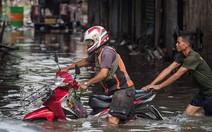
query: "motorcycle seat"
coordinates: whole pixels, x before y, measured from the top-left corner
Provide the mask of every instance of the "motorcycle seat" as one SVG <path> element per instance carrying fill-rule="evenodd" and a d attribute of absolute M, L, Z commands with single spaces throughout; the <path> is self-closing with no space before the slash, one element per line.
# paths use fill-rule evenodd
<path fill-rule="evenodd" d="M 110 106 L 110 104 L 112 100 L 112 97 L 111 96 L 99 95 L 94 95 L 90 97 L 89 101 L 89 105 L 92 109 L 96 110 L 94 109 L 98 109 L 109 108 Z"/>
<path fill-rule="evenodd" d="M 111 101 L 112 100 L 112 96 L 100 95 L 93 95 L 92 97 L 91 95 L 91 99 L 93 97 L 94 98 L 98 98 L 96 99 L 107 101 Z"/>

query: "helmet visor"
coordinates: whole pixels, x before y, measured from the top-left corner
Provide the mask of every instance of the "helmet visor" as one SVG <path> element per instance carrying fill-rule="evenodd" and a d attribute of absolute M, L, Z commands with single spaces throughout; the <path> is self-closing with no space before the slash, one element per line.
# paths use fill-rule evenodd
<path fill-rule="evenodd" d="M 92 40 L 85 40 L 83 43 L 88 46 L 86 47 L 89 48 L 94 44 L 94 41 Z"/>

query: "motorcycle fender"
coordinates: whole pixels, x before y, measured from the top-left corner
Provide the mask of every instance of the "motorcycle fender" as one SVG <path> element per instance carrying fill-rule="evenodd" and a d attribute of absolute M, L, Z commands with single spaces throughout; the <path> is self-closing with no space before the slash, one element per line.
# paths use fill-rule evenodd
<path fill-rule="evenodd" d="M 53 112 L 49 109 L 46 107 L 42 108 L 41 108 L 26 115 L 23 120 L 30 120 L 28 121 L 39 119 L 45 119 L 49 121 L 51 121 L 55 120 L 55 116 Z"/>

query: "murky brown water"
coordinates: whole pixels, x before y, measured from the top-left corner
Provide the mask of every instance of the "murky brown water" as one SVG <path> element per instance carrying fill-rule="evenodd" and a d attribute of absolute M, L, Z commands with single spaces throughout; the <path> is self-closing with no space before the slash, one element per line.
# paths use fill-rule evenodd
<path fill-rule="evenodd" d="M 12 55 L 1 60 L 0 65 L 0 113 L 2 121 L 10 122 L 9 119 L 14 119 L 21 122 L 24 115 L 36 108 L 23 108 L 20 101 L 22 95 L 20 89 L 38 88 L 43 86 L 52 84 L 55 73 L 58 69 L 53 57 L 55 51 L 58 53 L 60 65 L 63 67 L 77 60 L 86 56 L 85 46 L 78 42 L 80 38 L 79 34 L 52 34 L 36 33 L 32 30 L 28 30 L 26 31 L 12 32 L 5 34 L 4 42 L 14 46 L 18 46 L 19 50 L 11 52 Z M 89 118 L 70 121 L 46 122 L 40 122 L 32 123 L 36 126 L 40 127 L 42 130 L 58 132 L 67 131 L 212 131 L 212 126 L 210 122 L 211 117 L 188 117 L 181 114 L 193 96 L 198 92 L 196 87 L 190 80 L 190 76 L 186 75 L 177 82 L 158 92 L 157 97 L 151 102 L 161 113 L 164 117 L 166 119 L 162 121 L 158 121 L 143 119 L 138 119 L 119 126 L 112 126 L 108 125 L 107 121 L 102 119 L 96 119 L 92 117 L 87 117 Z M 169 62 L 157 61 L 152 65 L 148 63 L 143 55 L 129 55 L 127 50 L 122 47 L 115 46 L 125 62 L 129 74 L 134 82 L 137 89 L 151 82 L 154 78 L 163 68 L 169 64 Z M 82 71 L 77 80 L 81 81 L 89 78 L 90 72 L 85 68 L 81 68 Z M 83 100 L 86 106 L 90 92 L 85 94 L 82 100 Z M 99 89 L 93 89 L 93 93 L 98 93 Z M 86 107 L 89 112 L 89 108 L 87 105 Z M 7 128 L 1 128 L 4 130 Z"/>

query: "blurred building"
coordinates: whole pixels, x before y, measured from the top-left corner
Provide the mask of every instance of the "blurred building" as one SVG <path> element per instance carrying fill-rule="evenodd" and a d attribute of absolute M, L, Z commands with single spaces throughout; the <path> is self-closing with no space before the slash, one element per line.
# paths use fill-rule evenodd
<path fill-rule="evenodd" d="M 109 32 L 112 39 L 116 39 L 119 44 L 124 40 L 137 45 L 137 48 L 142 51 L 147 45 L 152 48 L 159 47 L 167 51 L 168 55 L 172 55 L 175 45 L 176 37 L 180 30 L 185 30 L 191 32 L 194 37 L 194 41 L 193 48 L 201 54 L 212 67 L 212 53 L 210 52 L 212 40 L 210 36 L 212 33 L 212 19 L 211 15 L 212 9 L 212 0 L 206 0 L 202 1 L 198 0 L 27 0 L 23 1 L 31 4 L 30 13 L 31 19 L 36 25 L 53 25 L 59 22 L 66 27 L 72 28 L 73 24 L 73 16 L 70 9 L 77 3 L 81 1 L 82 2 L 81 7 L 83 16 L 82 25 L 84 29 L 94 25 L 100 25 L 105 27 Z M 8 0 L 2 0 L 0 3 L 1 11 L 0 9 L 1 15 L 4 14 L 3 5 Z M 22 3 L 15 2 L 19 0 L 10 0 L 10 6 L 13 4 L 24 4 Z"/>
<path fill-rule="evenodd" d="M 129 40 L 133 43 L 137 44 L 142 49 L 146 44 L 153 48 L 158 46 L 167 50 L 170 55 L 171 55 L 175 46 L 175 40 L 177 33 L 181 30 L 185 30 L 191 32 L 194 36 L 195 40 L 194 45 L 194 49 L 203 55 L 210 65 L 212 65 L 212 56 L 210 50 L 212 47 L 211 42 L 212 40 L 210 36 L 212 31 L 212 19 L 211 15 L 212 9 L 212 1 L 210 0 L 198 1 L 200 0 L 88 0 L 88 22 L 89 26 L 96 25 L 101 25 L 105 27 L 109 31 L 112 38 L 116 39 L 120 42 L 123 40 Z"/>

